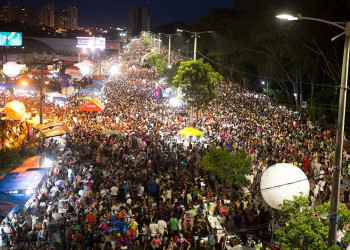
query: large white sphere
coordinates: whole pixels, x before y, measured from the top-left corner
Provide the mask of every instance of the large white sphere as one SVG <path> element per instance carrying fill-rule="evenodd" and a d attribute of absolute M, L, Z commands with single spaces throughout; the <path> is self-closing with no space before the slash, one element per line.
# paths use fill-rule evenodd
<path fill-rule="evenodd" d="M 282 205 L 284 200 L 293 200 L 293 196 L 299 196 L 301 192 L 306 198 L 308 196 L 310 188 L 309 182 L 304 172 L 299 168 L 291 164 L 285 163 L 278 163 L 268 168 L 263 174 L 261 178 L 260 188 L 263 198 L 268 205 L 276 209 L 281 209 L 279 205 Z"/>
<path fill-rule="evenodd" d="M 24 104 L 21 102 L 15 100 L 13 101 L 8 102 L 4 108 L 4 111 L 7 117 L 12 120 L 21 120 L 24 115 L 25 115 L 26 111 Z"/>
<path fill-rule="evenodd" d="M 80 70 L 83 76 L 88 76 L 88 75 L 90 71 L 90 65 L 83 62 L 79 62 L 79 63 L 74 64 L 74 66 L 78 67 Z"/>
<path fill-rule="evenodd" d="M 17 76 L 20 72 L 21 66 L 15 62 L 8 62 L 3 65 L 3 71 L 5 75 L 9 77 L 13 77 Z"/>

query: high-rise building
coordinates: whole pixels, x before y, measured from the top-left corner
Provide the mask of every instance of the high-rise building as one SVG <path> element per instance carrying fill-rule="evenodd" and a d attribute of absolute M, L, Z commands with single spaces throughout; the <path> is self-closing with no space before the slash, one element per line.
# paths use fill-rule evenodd
<path fill-rule="evenodd" d="M 1 5 L 0 8 L 0 21 L 10 22 L 15 21 L 17 21 L 21 23 L 25 23 L 31 25 L 33 24 L 33 12 L 31 7 L 25 6 L 18 6 L 9 4 L 7 5 Z"/>
<path fill-rule="evenodd" d="M 127 32 L 133 35 L 137 35 L 142 31 L 149 31 L 150 23 L 150 10 L 146 8 L 140 7 L 138 7 L 128 8 Z"/>
<path fill-rule="evenodd" d="M 56 9 L 55 8 L 53 3 L 51 3 L 45 6 L 40 9 L 39 20 L 39 25 L 53 27 L 57 27 L 57 17 L 58 13 Z"/>
<path fill-rule="evenodd" d="M 60 18 L 58 27 L 68 30 L 73 29 L 77 29 L 78 27 L 78 9 L 75 7 L 71 5 L 67 5 L 61 12 L 60 14 Z"/>

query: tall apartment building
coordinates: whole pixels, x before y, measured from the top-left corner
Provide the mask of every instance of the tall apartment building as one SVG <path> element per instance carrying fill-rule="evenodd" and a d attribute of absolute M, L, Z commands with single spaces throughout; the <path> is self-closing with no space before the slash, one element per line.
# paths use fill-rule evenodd
<path fill-rule="evenodd" d="M 14 21 L 18 21 L 18 22 L 27 24 L 32 25 L 33 23 L 33 11 L 31 7 L 27 6 L 18 6 L 9 4 L 7 5 L 1 5 L 0 8 L 0 21 L 10 22 Z"/>
<path fill-rule="evenodd" d="M 56 27 L 57 27 L 57 19 L 58 13 L 56 9 L 55 8 L 53 3 L 51 3 L 43 7 L 41 7 L 39 16 L 39 20 L 38 24 L 43 26 Z"/>
<path fill-rule="evenodd" d="M 133 35 L 137 35 L 142 31 L 149 31 L 150 25 L 150 10 L 146 8 L 140 7 L 134 7 L 128 9 L 127 22 L 127 32 Z"/>
<path fill-rule="evenodd" d="M 60 13 L 59 23 L 58 27 L 64 29 L 68 30 L 73 29 L 77 29 L 78 27 L 78 9 L 75 7 L 71 5 L 67 5 Z"/>

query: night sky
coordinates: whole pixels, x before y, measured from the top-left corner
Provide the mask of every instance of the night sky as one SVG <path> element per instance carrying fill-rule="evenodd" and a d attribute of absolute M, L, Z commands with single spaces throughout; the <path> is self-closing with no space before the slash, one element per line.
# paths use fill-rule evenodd
<path fill-rule="evenodd" d="M 191 23 L 199 19 L 213 8 L 232 8 L 234 0 L 73 0 L 69 1 L 65 0 L 0 0 L 1 5 L 9 3 L 14 4 L 19 4 L 33 6 L 37 13 L 40 7 L 53 2 L 59 10 L 67 4 L 70 4 L 78 8 L 78 25 L 81 26 L 124 27 L 127 23 L 127 9 L 136 6 L 148 6 L 151 11 L 151 28 L 178 21 L 182 21 L 187 23 Z"/>

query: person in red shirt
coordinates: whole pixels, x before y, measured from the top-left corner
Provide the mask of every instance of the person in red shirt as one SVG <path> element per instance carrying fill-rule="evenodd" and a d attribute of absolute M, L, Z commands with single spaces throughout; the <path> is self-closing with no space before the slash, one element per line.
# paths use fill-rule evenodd
<path fill-rule="evenodd" d="M 88 215 L 86 217 L 86 221 L 87 221 L 89 225 L 93 226 L 95 222 L 96 218 L 94 214 L 93 215 L 93 211 L 90 211 Z"/>

